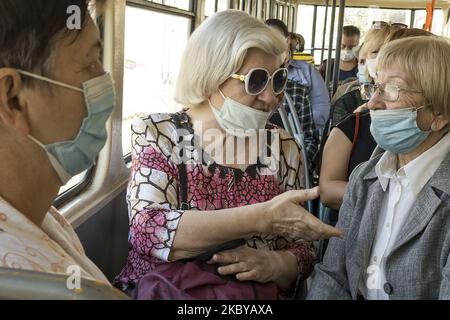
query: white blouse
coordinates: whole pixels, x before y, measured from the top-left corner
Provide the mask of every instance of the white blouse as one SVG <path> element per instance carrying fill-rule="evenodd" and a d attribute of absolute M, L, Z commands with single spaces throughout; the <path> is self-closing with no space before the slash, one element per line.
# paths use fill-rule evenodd
<path fill-rule="evenodd" d="M 82 277 L 106 283 L 109 283 L 107 279 L 94 263 L 86 256 L 81 244 L 72 227 L 56 209 L 52 207 L 46 215 L 40 228 L 20 212 L 2 198 L 0 196 L 0 267 L 30 270 L 49 273 L 72 274 L 74 269 L 79 267 Z"/>

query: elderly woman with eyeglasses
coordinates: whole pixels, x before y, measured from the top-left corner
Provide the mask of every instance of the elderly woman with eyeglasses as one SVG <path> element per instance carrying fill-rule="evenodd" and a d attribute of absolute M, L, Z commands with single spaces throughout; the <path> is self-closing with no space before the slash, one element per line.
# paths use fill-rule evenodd
<path fill-rule="evenodd" d="M 351 176 L 341 209 L 337 226 L 346 232 L 346 240 L 331 240 L 323 262 L 316 267 L 309 298 L 318 299 L 450 299 L 450 136 L 449 132 L 450 112 L 450 45 L 447 39 L 421 36 L 392 41 L 382 48 L 378 56 L 374 94 L 368 103 L 372 120 L 370 130 L 379 147 L 385 151 L 358 167 Z"/>
<path fill-rule="evenodd" d="M 262 22 L 242 12 L 227 10 L 209 17 L 192 35 L 184 52 L 176 89 L 175 99 L 186 109 L 176 114 L 152 114 L 133 123 L 133 166 L 127 197 L 130 213 L 130 233 L 128 262 L 116 281 L 124 287 L 133 287 L 145 274 L 154 270 L 156 266 L 192 257 L 233 239 L 245 239 L 245 245 L 216 253 L 208 263 L 217 265 L 217 274 L 233 276 L 236 281 L 252 280 L 259 283 L 275 282 L 280 292 L 289 292 L 295 288 L 298 280 L 306 278 L 311 272 L 315 255 L 308 241 L 342 235 L 340 231 L 322 223 L 302 207 L 302 203 L 317 196 L 318 190 L 301 190 L 303 166 L 300 147 L 286 132 L 273 127 L 267 121 L 281 100 L 287 79 L 287 70 L 282 66 L 287 42 Z"/>
<path fill-rule="evenodd" d="M 367 103 L 364 103 L 351 114 L 338 123 L 332 128 L 324 146 L 320 176 L 321 202 L 333 210 L 331 215 L 335 224 L 338 211 L 342 203 L 343 198 L 348 182 L 349 177 L 352 172 L 359 164 L 368 160 L 376 146 L 376 144 L 371 134 L 370 129 L 371 121 L 370 114 L 367 109 Z M 365 61 L 366 54 L 371 62 L 361 69 L 363 70 L 363 76 L 366 80 L 362 79 L 361 82 L 365 82 L 364 90 L 367 90 L 367 95 L 364 100 L 368 100 L 373 92 L 374 88 L 373 83 L 376 76 L 376 59 L 379 52 L 383 45 L 397 39 L 420 36 L 434 36 L 431 33 L 420 29 L 401 29 L 390 33 L 390 29 L 384 28 L 382 29 L 371 29 L 366 36 L 366 41 L 361 51 Z"/>

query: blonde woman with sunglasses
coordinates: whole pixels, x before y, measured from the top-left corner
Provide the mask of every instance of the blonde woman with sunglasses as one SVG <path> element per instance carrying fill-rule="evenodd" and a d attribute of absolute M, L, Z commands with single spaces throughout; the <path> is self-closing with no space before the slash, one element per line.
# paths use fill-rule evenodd
<path fill-rule="evenodd" d="M 263 23 L 241 11 L 227 10 L 209 17 L 192 35 L 184 52 L 176 89 L 175 98 L 185 109 L 177 114 L 152 114 L 133 123 L 133 166 L 127 198 L 130 212 L 130 250 L 128 260 L 116 283 L 139 299 L 160 297 L 153 289 L 141 296 L 140 286 L 149 272 L 153 277 L 162 267 L 165 271 L 178 261 L 195 257 L 207 250 L 211 254 L 206 258 L 216 272 L 204 275 L 193 273 L 181 281 L 203 283 L 212 277 L 221 281 L 227 275 L 239 283 L 247 281 L 272 285 L 275 289 L 273 296 L 264 298 L 277 298 L 279 294 L 293 295 L 299 282 L 310 274 L 315 256 L 308 241 L 342 235 L 340 231 L 322 223 L 302 207 L 301 203 L 318 196 L 318 190 L 302 190 L 303 164 L 299 146 L 287 133 L 272 126 L 267 121 L 281 101 L 287 78 L 287 71 L 283 66 L 287 42 Z M 237 296 L 222 290 L 204 298 L 232 299 Z M 274 168 L 269 168 L 261 155 L 270 146 Z M 176 297 L 200 298 L 193 290 L 185 289 Z M 239 247 L 230 247 L 229 240 L 244 239 Z M 268 132 L 274 133 L 272 143 L 263 142 Z M 214 248 L 224 243 L 228 245 L 214 253 Z M 256 134 L 261 132 L 265 134 L 254 139 Z"/>

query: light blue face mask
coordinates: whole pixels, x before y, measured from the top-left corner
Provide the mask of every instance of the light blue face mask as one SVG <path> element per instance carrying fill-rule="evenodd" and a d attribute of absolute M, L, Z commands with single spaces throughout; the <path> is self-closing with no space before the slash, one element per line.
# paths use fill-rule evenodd
<path fill-rule="evenodd" d="M 389 151 L 396 154 L 407 154 L 419 146 L 428 136 L 431 131 L 422 131 L 417 125 L 417 111 L 425 106 L 422 106 L 418 108 L 409 108 L 389 110 L 370 110 L 371 120 L 370 132 L 378 145 L 385 150 Z"/>
<path fill-rule="evenodd" d="M 363 84 L 367 84 L 371 82 L 367 79 L 365 74 L 366 68 L 365 64 L 360 63 L 359 65 L 358 63 L 358 68 L 357 77 L 360 83 Z"/>
<path fill-rule="evenodd" d="M 19 73 L 83 93 L 87 110 L 87 117 L 83 120 L 79 132 L 74 140 L 57 142 L 45 146 L 32 136 L 28 136 L 45 150 L 50 161 L 53 167 L 57 173 L 63 185 L 67 183 L 70 178 L 93 166 L 99 153 L 104 146 L 108 137 L 105 125 L 113 110 L 115 103 L 115 94 L 113 81 L 111 76 L 108 72 L 103 75 L 87 81 L 82 84 L 83 89 L 63 83 L 25 71 L 18 70 Z"/>

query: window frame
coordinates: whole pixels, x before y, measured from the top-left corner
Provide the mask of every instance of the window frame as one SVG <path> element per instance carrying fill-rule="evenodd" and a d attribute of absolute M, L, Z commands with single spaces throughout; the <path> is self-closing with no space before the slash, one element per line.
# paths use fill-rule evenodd
<path fill-rule="evenodd" d="M 310 46 L 305 48 L 305 51 L 310 51 L 313 56 L 316 51 L 322 51 L 320 50 L 328 51 L 329 49 L 326 45 L 322 48 L 321 46 L 315 46 L 316 34 L 318 23 L 324 24 L 324 21 L 318 21 L 317 16 L 318 8 L 323 7 L 325 11 L 326 6 L 322 4 L 301 4 L 301 5 L 313 7 L 314 16 L 313 17 L 313 24 L 312 28 L 313 32 L 312 39 L 313 42 L 310 43 Z M 386 10 L 404 10 L 410 12 L 410 16 L 409 27 L 414 26 L 416 16 L 415 13 L 418 10 L 427 10 L 423 8 L 410 8 L 388 7 L 379 7 L 379 9 Z M 368 9 L 368 6 L 347 6 L 344 8 Z M 326 39 L 330 35 L 328 34 L 329 30 L 330 16 L 328 16 L 327 20 Z M 296 17 L 298 21 L 298 15 L 299 15 L 301 11 L 299 7 L 300 3 L 296 9 Z M 435 10 L 444 10 L 440 7 L 436 7 Z M 332 52 L 336 52 L 336 48 L 331 48 Z M 329 8 L 332 6 L 328 6 Z"/>
<path fill-rule="evenodd" d="M 190 0 L 190 5 L 189 3 L 190 10 L 186 10 L 175 7 L 154 2 L 145 0 L 126 0 L 126 6 L 132 6 L 144 9 L 147 9 L 163 13 L 180 16 L 187 18 L 194 19 L 195 15 L 193 8 L 193 0 Z M 216 1 L 216 10 L 217 8 L 217 0 Z"/>

